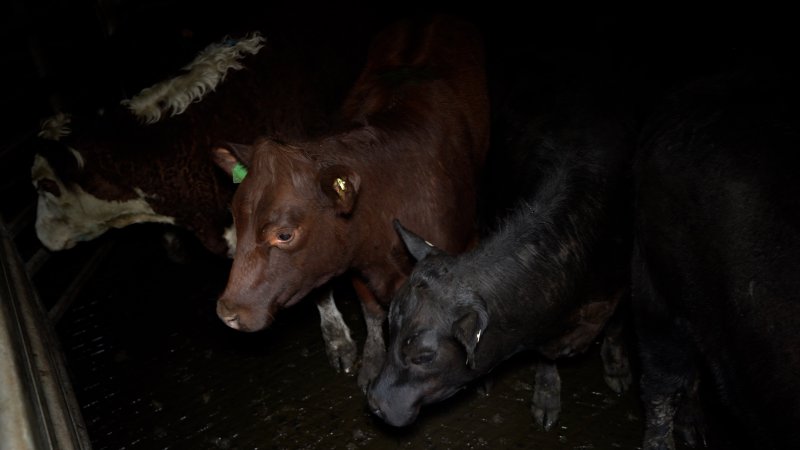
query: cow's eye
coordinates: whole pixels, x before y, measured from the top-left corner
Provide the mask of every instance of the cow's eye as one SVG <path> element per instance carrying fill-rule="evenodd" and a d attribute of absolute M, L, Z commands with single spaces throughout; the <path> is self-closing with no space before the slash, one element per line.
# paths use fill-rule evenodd
<path fill-rule="evenodd" d="M 296 228 L 278 228 L 270 230 L 269 240 L 269 244 L 273 246 L 282 247 L 287 247 L 292 245 L 296 238 L 298 231 Z"/>
<path fill-rule="evenodd" d="M 42 178 L 37 183 L 37 189 L 41 192 L 46 192 L 51 194 L 57 197 L 61 195 L 60 189 L 58 185 L 54 180 L 46 178 Z"/>
<path fill-rule="evenodd" d="M 436 354 L 432 351 L 425 351 L 416 355 L 411 358 L 411 363 L 415 365 L 426 365 L 431 363 L 434 359 Z"/>

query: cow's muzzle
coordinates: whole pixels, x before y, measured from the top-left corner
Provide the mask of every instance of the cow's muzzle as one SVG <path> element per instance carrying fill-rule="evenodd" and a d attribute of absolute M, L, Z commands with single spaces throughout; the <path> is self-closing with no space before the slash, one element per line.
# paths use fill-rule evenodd
<path fill-rule="evenodd" d="M 418 415 L 419 411 L 419 405 L 415 404 L 401 392 L 396 391 L 389 393 L 377 386 L 374 380 L 367 389 L 367 402 L 370 412 L 381 419 L 388 424 L 397 427 L 404 427 L 413 423 Z"/>
<path fill-rule="evenodd" d="M 230 309 L 225 305 L 224 301 L 220 300 L 217 303 L 217 314 L 220 319 L 228 326 L 234 329 L 239 330 L 240 328 L 239 315 Z"/>
<path fill-rule="evenodd" d="M 374 380 L 369 383 L 369 385 L 367 388 L 367 399 L 368 407 L 371 413 L 383 420 L 386 421 L 386 417 L 382 410 L 373 393 Z"/>

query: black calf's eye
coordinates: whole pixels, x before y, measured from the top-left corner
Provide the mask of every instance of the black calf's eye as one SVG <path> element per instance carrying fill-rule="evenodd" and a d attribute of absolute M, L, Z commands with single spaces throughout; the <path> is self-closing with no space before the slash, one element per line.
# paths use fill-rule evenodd
<path fill-rule="evenodd" d="M 434 360 L 435 356 L 435 352 L 425 352 L 412 357 L 411 360 L 412 364 L 419 365 L 423 365 L 430 364 Z"/>
<path fill-rule="evenodd" d="M 282 231 L 277 233 L 277 238 L 279 241 L 286 242 L 290 241 L 293 237 L 292 233 L 288 231 Z"/>

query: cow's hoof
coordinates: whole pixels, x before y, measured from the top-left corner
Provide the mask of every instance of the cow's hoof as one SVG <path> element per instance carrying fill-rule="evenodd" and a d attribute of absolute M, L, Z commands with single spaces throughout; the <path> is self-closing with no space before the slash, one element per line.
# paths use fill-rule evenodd
<path fill-rule="evenodd" d="M 697 389 L 698 386 L 696 382 L 694 386 L 683 398 L 680 403 L 674 419 L 674 433 L 678 436 L 691 448 L 707 448 L 706 429 L 706 422 L 699 400 Z"/>
<path fill-rule="evenodd" d="M 676 419 L 675 424 L 675 432 L 686 444 L 689 448 L 707 448 L 707 442 L 705 432 L 705 428 L 702 424 L 696 423 L 683 423 L 683 421 Z"/>
<path fill-rule="evenodd" d="M 643 450 L 675 450 L 674 442 L 671 436 L 666 436 L 648 437 L 646 434 L 643 444 Z"/>
<path fill-rule="evenodd" d="M 494 379 L 489 374 L 477 385 L 476 389 L 478 393 L 484 396 L 489 396 L 491 391 L 494 384 Z"/>
<path fill-rule="evenodd" d="M 621 394 L 627 391 L 630 387 L 632 383 L 632 376 L 629 370 L 627 372 L 615 374 L 611 374 L 607 373 L 604 375 L 604 379 L 609 388 L 614 392 L 618 394 Z"/>
<path fill-rule="evenodd" d="M 628 390 L 632 383 L 632 375 L 629 362 L 624 347 L 614 339 L 606 337 L 603 342 L 601 349 L 601 357 L 603 362 L 604 372 L 604 380 L 611 390 L 618 394 L 622 394 Z"/>
<path fill-rule="evenodd" d="M 347 374 L 354 374 L 358 354 L 356 344 L 352 339 L 348 340 L 343 338 L 331 341 L 326 341 L 325 349 L 331 366 L 339 373 L 343 372 Z"/>
<path fill-rule="evenodd" d="M 536 368 L 534 391 L 531 410 L 536 422 L 546 430 L 550 430 L 557 421 L 561 410 L 560 397 L 560 377 L 556 366 L 553 362 L 539 361 Z"/>
<path fill-rule="evenodd" d="M 676 393 L 647 395 L 647 385 L 645 381 L 645 394 L 647 398 L 643 398 L 645 418 L 645 430 L 643 442 L 643 450 L 675 450 L 675 446 L 673 432 L 676 426 L 675 421 L 676 413 L 675 402 L 677 397 Z"/>
<path fill-rule="evenodd" d="M 558 420 L 561 408 L 560 401 L 560 389 L 554 390 L 535 388 L 532 402 L 531 411 L 537 424 L 539 424 L 544 430 L 549 431 Z"/>
<path fill-rule="evenodd" d="M 559 397 L 554 400 L 552 398 L 546 399 L 541 398 L 537 400 L 535 397 L 532 405 L 531 410 L 535 420 L 544 430 L 549 431 L 558 420 L 560 412 L 560 401 Z"/>

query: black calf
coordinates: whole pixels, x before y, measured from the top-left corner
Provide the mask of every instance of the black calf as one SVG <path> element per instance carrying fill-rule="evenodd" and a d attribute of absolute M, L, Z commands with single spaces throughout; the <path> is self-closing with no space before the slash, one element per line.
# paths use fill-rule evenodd
<path fill-rule="evenodd" d="M 367 394 L 371 411 L 393 426 L 404 426 L 414 422 L 421 406 L 445 399 L 514 354 L 524 350 L 534 350 L 551 360 L 583 351 L 600 332 L 626 292 L 629 245 L 627 178 L 630 150 L 626 125 L 615 112 L 595 108 L 578 94 L 578 107 L 563 109 L 562 97 L 548 98 L 558 87 L 541 84 L 526 97 L 510 96 L 510 112 L 493 132 L 503 140 L 517 164 L 506 173 L 506 187 L 493 186 L 500 200 L 516 199 L 512 213 L 472 251 L 456 256 L 443 253 L 397 223 L 396 227 L 417 263 L 412 275 L 391 303 L 389 315 L 389 345 L 387 360 Z M 537 385 L 533 410 L 539 421 L 552 426 L 553 419 L 540 416 L 559 413 L 540 406 L 551 393 Z M 557 400 L 558 376 L 553 365 L 544 365 L 536 378 L 553 382 Z M 611 384 L 623 390 L 630 381 L 625 360 Z"/>

